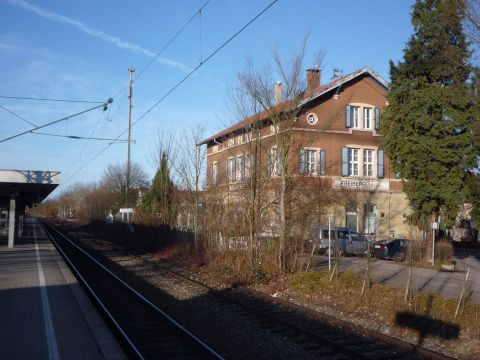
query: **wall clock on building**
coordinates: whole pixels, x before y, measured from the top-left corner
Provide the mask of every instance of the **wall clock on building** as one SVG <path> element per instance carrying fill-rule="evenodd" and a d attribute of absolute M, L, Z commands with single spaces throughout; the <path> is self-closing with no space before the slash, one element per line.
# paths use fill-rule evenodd
<path fill-rule="evenodd" d="M 313 125 L 317 124 L 318 120 L 317 116 L 315 115 L 317 114 L 311 113 L 307 115 L 307 122 L 309 125 Z"/>

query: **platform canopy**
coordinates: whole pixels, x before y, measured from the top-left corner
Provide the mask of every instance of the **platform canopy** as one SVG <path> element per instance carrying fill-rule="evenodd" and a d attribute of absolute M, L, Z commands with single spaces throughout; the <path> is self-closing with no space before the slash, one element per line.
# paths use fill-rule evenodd
<path fill-rule="evenodd" d="M 60 171 L 54 171 L 20 170 L 0 170 L 0 207 L 8 206 L 9 203 L 12 196 L 16 198 L 16 201 L 24 206 L 31 206 L 42 201 L 59 185 L 60 179 Z"/>

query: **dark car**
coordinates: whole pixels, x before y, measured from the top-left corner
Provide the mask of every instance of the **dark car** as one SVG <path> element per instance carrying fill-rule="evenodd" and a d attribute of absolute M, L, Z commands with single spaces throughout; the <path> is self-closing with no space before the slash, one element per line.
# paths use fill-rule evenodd
<path fill-rule="evenodd" d="M 386 259 L 390 259 L 396 261 L 403 261 L 407 258 L 408 241 L 404 239 L 392 239 L 390 240 L 382 240 L 375 243 L 372 249 L 372 255 L 376 257 Z"/>

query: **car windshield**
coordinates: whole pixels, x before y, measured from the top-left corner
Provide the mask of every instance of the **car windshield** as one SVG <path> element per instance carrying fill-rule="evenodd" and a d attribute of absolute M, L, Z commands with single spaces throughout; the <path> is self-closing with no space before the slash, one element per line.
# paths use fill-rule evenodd
<path fill-rule="evenodd" d="M 324 230 L 322 230 L 322 239 L 328 239 L 328 229 Z M 330 230 L 331 238 L 332 239 L 336 238 L 335 237 L 334 230 Z"/>
<path fill-rule="evenodd" d="M 339 239 L 343 239 L 348 238 L 348 231 L 340 230 L 338 232 L 338 237 Z"/>

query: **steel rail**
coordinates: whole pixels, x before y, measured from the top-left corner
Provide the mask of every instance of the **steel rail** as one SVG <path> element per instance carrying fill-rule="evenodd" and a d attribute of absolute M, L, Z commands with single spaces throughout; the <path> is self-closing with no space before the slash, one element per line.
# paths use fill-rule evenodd
<path fill-rule="evenodd" d="M 113 323 L 116 328 L 127 342 L 136 356 L 141 359 L 145 359 L 144 358 L 137 346 L 132 342 L 127 334 L 107 308 L 99 298 L 94 291 L 62 249 L 58 243 L 47 229 L 47 227 L 53 231 L 64 239 L 92 261 L 121 284 L 139 299 L 152 308 L 178 330 L 190 339 L 201 349 L 212 358 L 215 359 L 223 360 L 223 357 L 188 330 L 167 314 L 156 305 L 146 298 L 139 292 L 111 271 L 96 259 L 57 229 L 52 225 L 46 222 L 42 222 L 43 228 L 51 240 L 62 255 L 73 269 L 75 273 L 86 287 Z"/>

